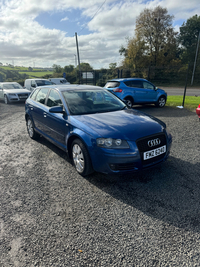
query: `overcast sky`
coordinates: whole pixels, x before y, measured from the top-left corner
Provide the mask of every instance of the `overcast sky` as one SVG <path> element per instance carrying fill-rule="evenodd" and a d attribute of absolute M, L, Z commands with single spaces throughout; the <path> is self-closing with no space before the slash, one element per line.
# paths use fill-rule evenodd
<path fill-rule="evenodd" d="M 200 16 L 200 4 L 199 0 L 154 0 L 150 1 L 142 0 L 125 0 L 121 1 L 115 0 L 0 0 L 1 4 L 0 9 L 0 62 L 21 66 L 42 67 L 50 67 L 54 64 L 65 66 L 70 64 L 75 65 L 77 61 L 77 52 L 76 47 L 75 32 L 77 32 L 78 38 L 80 58 L 80 62 L 88 62 L 94 69 L 104 68 L 108 68 L 110 63 L 115 63 L 119 66 L 123 58 L 119 53 L 120 45 L 126 45 L 126 37 L 131 37 L 134 35 L 135 21 L 137 16 L 146 8 L 154 8 L 159 5 L 163 7 L 167 8 L 169 14 L 174 16 L 174 27 L 178 30 L 184 21 L 196 14 Z"/>

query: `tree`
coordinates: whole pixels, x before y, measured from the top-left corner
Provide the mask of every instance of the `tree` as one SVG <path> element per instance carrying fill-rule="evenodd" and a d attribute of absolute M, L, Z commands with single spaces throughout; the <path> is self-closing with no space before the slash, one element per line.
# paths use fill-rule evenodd
<path fill-rule="evenodd" d="M 110 63 L 109 65 L 109 69 L 113 70 L 116 69 L 117 65 L 117 63 Z"/>
<path fill-rule="evenodd" d="M 89 65 L 91 64 L 87 63 L 80 63 L 81 71 L 92 71 L 93 69 L 93 67 Z M 79 66 L 77 66 L 76 69 L 79 70 Z"/>
<path fill-rule="evenodd" d="M 173 16 L 169 15 L 167 9 L 159 6 L 153 9 L 144 9 L 137 18 L 136 21 L 135 37 L 128 40 L 128 45 L 126 50 L 122 46 L 119 51 L 120 53 L 125 55 L 125 65 L 131 67 L 147 67 L 151 65 L 156 66 L 164 65 L 169 64 L 170 61 L 176 58 L 176 53 L 178 45 L 176 38 L 177 34 L 174 30 L 172 24 Z"/>
<path fill-rule="evenodd" d="M 63 71 L 62 67 L 60 65 L 54 64 L 52 65 L 54 66 L 52 66 L 54 70 L 55 73 L 62 73 Z"/>
<path fill-rule="evenodd" d="M 74 66 L 72 65 L 68 65 L 70 66 L 65 66 L 64 68 L 64 72 L 69 73 L 73 72 L 74 70 Z"/>
<path fill-rule="evenodd" d="M 187 63 L 191 61 L 194 62 L 195 55 L 196 51 L 198 38 L 200 30 L 200 16 L 196 15 L 187 20 L 185 24 L 185 21 L 180 28 L 179 40 L 182 46 L 182 54 L 181 56 L 183 63 Z"/>

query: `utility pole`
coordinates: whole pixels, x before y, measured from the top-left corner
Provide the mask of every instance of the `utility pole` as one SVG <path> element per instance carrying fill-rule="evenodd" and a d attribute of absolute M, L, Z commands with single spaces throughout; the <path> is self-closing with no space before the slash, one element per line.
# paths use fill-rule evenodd
<path fill-rule="evenodd" d="M 191 81 L 191 85 L 193 85 L 194 76 L 196 65 L 197 58 L 199 45 L 200 37 L 200 30 L 199 32 L 197 44 L 196 52 L 194 64 L 192 77 Z"/>
<path fill-rule="evenodd" d="M 77 53 L 79 68 L 79 85 L 81 82 L 81 74 L 80 61 L 79 54 L 78 41 L 77 34 L 75 31 L 76 43 L 77 49 Z"/>

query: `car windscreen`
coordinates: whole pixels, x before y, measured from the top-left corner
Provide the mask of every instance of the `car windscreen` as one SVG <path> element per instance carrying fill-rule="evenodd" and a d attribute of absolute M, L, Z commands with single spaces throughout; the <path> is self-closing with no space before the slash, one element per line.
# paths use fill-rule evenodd
<path fill-rule="evenodd" d="M 54 83 L 50 81 L 42 80 L 36 80 L 36 83 L 38 87 L 40 86 L 53 85 L 54 85 Z"/>
<path fill-rule="evenodd" d="M 4 84 L 3 83 L 2 88 L 7 90 L 12 89 L 23 89 L 23 87 L 19 84 L 15 83 L 12 83 L 8 84 Z"/>
<path fill-rule="evenodd" d="M 119 99 L 111 93 L 106 91 L 106 90 L 97 89 L 95 90 L 90 89 L 86 90 L 67 90 L 62 92 L 63 95 L 71 115 L 79 115 L 88 114 L 101 113 L 115 111 L 121 110 L 126 108 L 126 105 Z"/>
<path fill-rule="evenodd" d="M 107 88 L 115 88 L 119 86 L 120 84 L 120 82 L 114 81 L 109 81 L 109 83 L 108 81 L 104 87 Z"/>

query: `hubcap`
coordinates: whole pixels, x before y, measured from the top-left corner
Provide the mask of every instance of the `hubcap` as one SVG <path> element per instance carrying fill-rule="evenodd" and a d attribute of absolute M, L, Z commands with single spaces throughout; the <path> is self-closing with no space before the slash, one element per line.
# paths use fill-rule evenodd
<path fill-rule="evenodd" d="M 162 107 L 165 105 L 165 99 L 163 98 L 162 97 L 159 101 L 159 106 Z"/>
<path fill-rule="evenodd" d="M 132 107 L 132 103 L 131 100 L 127 100 L 127 106 Z"/>
<path fill-rule="evenodd" d="M 29 118 L 27 125 L 28 132 L 30 137 L 33 137 L 33 126 L 31 121 Z"/>
<path fill-rule="evenodd" d="M 77 144 L 76 143 L 73 147 L 73 151 L 72 152 L 73 156 L 73 160 L 77 171 L 80 173 L 82 173 L 84 169 L 85 162 L 84 161 L 84 157 L 81 149 L 79 145 Z"/>
<path fill-rule="evenodd" d="M 5 104 L 9 103 L 8 102 L 6 94 L 4 97 Z"/>

